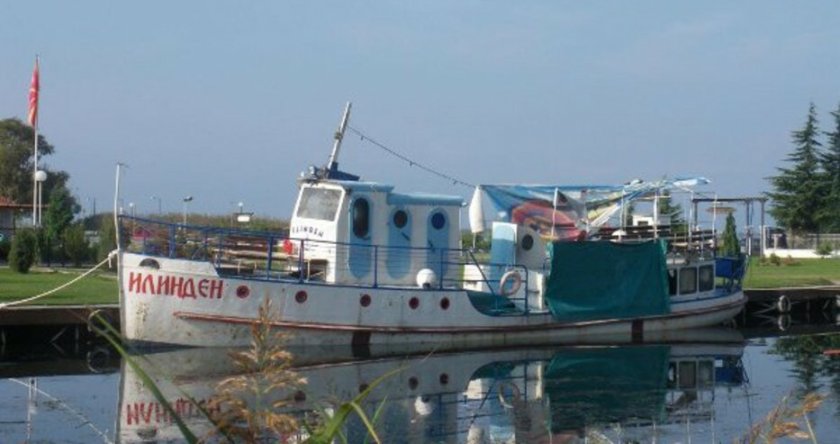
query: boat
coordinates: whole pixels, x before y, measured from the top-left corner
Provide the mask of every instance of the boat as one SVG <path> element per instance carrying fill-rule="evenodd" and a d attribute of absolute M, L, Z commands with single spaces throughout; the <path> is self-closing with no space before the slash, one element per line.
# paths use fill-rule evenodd
<path fill-rule="evenodd" d="M 622 335 L 629 340 L 727 322 L 741 310 L 746 300 L 740 284 L 745 262 L 739 258 L 716 258 L 708 237 L 689 235 L 666 241 L 661 223 L 640 227 L 609 227 L 608 220 L 639 199 L 656 199 L 665 191 L 699 183 L 698 178 L 583 187 L 483 185 L 476 189 L 469 209 L 473 230 L 482 231 L 483 200 L 505 207 L 492 222 L 490 253 L 483 258 L 461 244 L 462 197 L 398 192 L 390 185 L 367 181 L 339 169 L 337 160 L 350 112 L 349 102 L 337 131 L 329 162 L 322 168 L 312 167 L 299 178 L 299 192 L 287 233 L 264 232 L 163 222 L 121 214 L 117 219 L 121 330 L 124 340 L 135 345 L 240 346 L 250 343 L 249 328 L 266 298 L 276 309 L 273 325 L 290 333 L 291 346 L 342 345 L 364 350 L 373 346 L 401 344 L 433 350 L 486 346 L 531 345 L 591 336 Z"/>
<path fill-rule="evenodd" d="M 303 421 L 317 412 L 332 411 L 394 369 L 403 369 L 380 381 L 360 406 L 373 420 L 381 442 L 553 442 L 564 437 L 580 443 L 593 434 L 609 434 L 620 427 L 624 437 L 636 436 L 639 442 L 680 440 L 688 423 L 696 424 L 695 439 L 704 437 L 715 424 L 715 393 L 744 385 L 748 378 L 741 360 L 745 342 L 735 329 L 720 329 L 684 332 L 669 342 L 577 344 L 563 343 L 546 347 L 492 348 L 430 354 L 412 354 L 395 347 L 361 359 L 329 347 L 292 349 L 292 369 L 307 381 L 306 385 L 268 393 L 263 405 L 284 401 L 281 412 Z M 122 363 L 117 429 L 118 442 L 175 442 L 183 437 L 163 402 L 167 403 L 199 438 L 214 432 L 214 426 L 198 409 L 212 400 L 221 381 L 239 374 L 231 359 L 217 348 L 194 348 L 146 352 L 134 358 L 154 382 L 162 397 L 157 397 L 132 365 Z M 341 429 L 348 442 L 364 442 L 367 432 L 362 422 L 352 418 Z M 305 429 L 285 438 L 285 442 L 303 442 L 307 437 Z M 253 399 L 244 399 L 245 405 L 252 405 Z"/>

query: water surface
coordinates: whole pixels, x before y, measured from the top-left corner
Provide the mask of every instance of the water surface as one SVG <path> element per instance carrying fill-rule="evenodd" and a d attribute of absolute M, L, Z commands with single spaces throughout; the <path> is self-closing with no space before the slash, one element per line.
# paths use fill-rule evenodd
<path fill-rule="evenodd" d="M 289 401 L 284 411 L 299 418 L 353 397 L 379 377 L 394 368 L 405 368 L 374 389 L 364 407 L 371 415 L 384 402 L 376 427 L 384 442 L 580 442 L 599 438 L 603 442 L 729 442 L 745 433 L 787 395 L 794 400 L 811 391 L 827 395 L 825 402 L 810 416 L 820 442 L 830 442 L 840 426 L 840 359 L 822 355 L 824 348 L 840 348 L 840 333 L 830 332 L 774 337 L 777 333 L 725 330 L 700 335 L 679 343 L 661 344 L 574 346 L 484 350 L 401 357 L 398 352 L 361 359 L 353 358 L 349 349 L 297 351 L 297 371 L 309 381 L 304 388 L 276 395 Z M 35 348 L 6 352 L 0 368 L 0 442 L 178 442 L 182 439 L 170 416 L 130 368 L 101 347 L 35 353 Z M 157 351 L 143 356 L 166 398 L 200 437 L 213 429 L 186 399 L 184 392 L 201 402 L 210 398 L 219 382 L 236 371 L 227 355 L 216 348 Z M 362 424 L 355 419 L 348 422 L 344 431 L 350 442 L 364 442 L 366 433 Z"/>

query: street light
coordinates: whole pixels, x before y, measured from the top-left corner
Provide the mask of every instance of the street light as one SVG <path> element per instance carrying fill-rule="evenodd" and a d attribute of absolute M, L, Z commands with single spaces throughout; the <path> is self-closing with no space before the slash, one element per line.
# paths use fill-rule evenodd
<path fill-rule="evenodd" d="M 186 225 L 187 221 L 187 204 L 193 200 L 193 196 L 190 195 L 183 198 L 183 225 Z"/>
<path fill-rule="evenodd" d="M 161 215 L 162 213 L 162 201 L 161 197 L 157 196 L 151 196 L 150 198 L 151 200 L 155 200 L 157 201 L 158 211 L 158 215 Z"/>
<path fill-rule="evenodd" d="M 47 173 L 42 170 L 37 170 L 34 174 L 35 187 L 34 194 L 35 204 L 33 207 L 33 226 L 40 227 L 42 223 L 43 195 L 43 184 L 47 178 Z M 36 168 L 37 166 L 37 160 L 36 161 Z M 37 159 L 37 153 L 35 158 Z"/>

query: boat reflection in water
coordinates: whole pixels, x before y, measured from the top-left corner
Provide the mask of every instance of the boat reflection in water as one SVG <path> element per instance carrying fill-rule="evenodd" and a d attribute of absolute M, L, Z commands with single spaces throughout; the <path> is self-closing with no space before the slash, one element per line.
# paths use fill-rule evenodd
<path fill-rule="evenodd" d="M 297 392 L 283 394 L 293 401 L 289 413 L 300 418 L 314 411 L 327 411 L 357 395 L 379 377 L 396 368 L 404 368 L 375 387 L 363 406 L 370 416 L 384 402 L 375 427 L 383 442 L 531 442 L 575 442 L 594 437 L 606 438 L 619 427 L 622 440 L 652 438 L 658 427 L 671 423 L 714 421 L 713 404 L 716 386 L 742 384 L 746 379 L 740 360 L 745 342 L 736 330 L 718 329 L 683 333 L 681 338 L 670 337 L 669 342 L 630 345 L 592 344 L 533 348 L 480 350 L 404 357 L 382 351 L 364 359 L 342 356 L 338 349 L 308 349 L 295 351 L 295 370 L 309 382 Z M 213 395 L 216 385 L 234 371 L 229 357 L 220 349 L 188 349 L 145 354 L 139 360 L 149 370 L 167 400 L 197 436 L 204 436 L 213 428 L 186 395 L 203 404 Z M 118 433 L 121 442 L 177 441 L 182 438 L 176 425 L 131 367 L 123 362 Z M 362 422 L 352 415 L 343 429 L 349 443 L 371 441 Z M 288 442 L 301 442 L 307 435 L 288 436 Z"/>

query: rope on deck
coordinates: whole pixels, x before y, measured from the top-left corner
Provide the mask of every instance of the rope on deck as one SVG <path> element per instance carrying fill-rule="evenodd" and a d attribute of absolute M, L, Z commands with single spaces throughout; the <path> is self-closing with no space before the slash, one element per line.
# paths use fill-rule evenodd
<path fill-rule="evenodd" d="M 13 306 L 28 303 L 52 294 L 57 292 L 69 286 L 86 277 L 107 263 L 110 263 L 112 259 L 116 254 L 118 250 L 112 250 L 104 260 L 87 271 L 64 284 L 61 285 L 53 289 L 31 297 L 15 301 L 4 303 L 0 303 L 0 310 Z"/>

